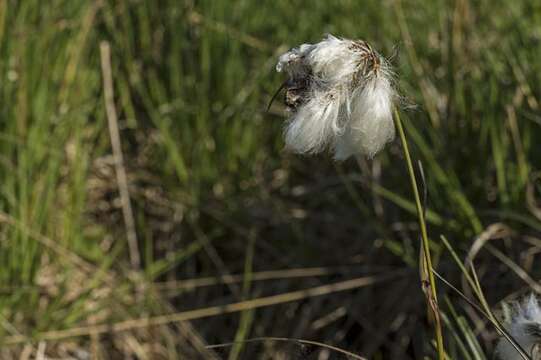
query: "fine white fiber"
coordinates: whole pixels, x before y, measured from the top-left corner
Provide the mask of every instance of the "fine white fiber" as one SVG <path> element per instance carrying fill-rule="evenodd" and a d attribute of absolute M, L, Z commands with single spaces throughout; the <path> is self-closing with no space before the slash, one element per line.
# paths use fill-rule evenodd
<path fill-rule="evenodd" d="M 539 359 L 539 346 L 541 346 L 541 310 L 538 299 L 532 294 L 524 299 L 522 303 L 516 302 L 512 307 L 508 305 L 504 305 L 505 320 L 505 326 L 510 335 L 515 339 L 525 352 L 533 358 Z M 523 358 L 511 343 L 503 337 L 499 341 L 496 348 L 496 353 L 500 360 L 523 360 Z"/>
<path fill-rule="evenodd" d="M 389 141 L 394 140 L 395 132 L 392 110 L 393 105 L 392 98 L 389 94 L 393 92 L 392 87 L 388 79 L 382 77 L 380 78 L 370 79 L 364 87 L 356 89 L 352 94 L 351 117 L 343 136 L 337 138 L 334 154 L 335 160 L 343 160 L 359 152 L 371 158 L 385 146 Z"/>
<path fill-rule="evenodd" d="M 357 49 L 354 42 L 350 40 L 341 40 L 329 34 L 324 40 L 314 46 L 306 56 L 307 61 L 311 68 L 314 75 L 323 80 L 330 83 L 347 83 L 351 81 L 355 73 L 359 70 L 360 62 L 362 54 Z"/>
<path fill-rule="evenodd" d="M 332 95 L 325 92 L 315 90 L 311 95 L 304 105 L 299 107 L 293 119 L 290 120 L 285 133 L 285 139 L 287 148 L 298 153 L 318 153 L 325 149 L 339 131 L 340 127 L 339 121 L 340 103 L 339 94 L 334 95 L 335 98 L 330 98 Z"/>
<path fill-rule="evenodd" d="M 371 158 L 394 138 L 393 105 L 396 96 L 387 62 L 365 42 L 361 40 L 354 41 L 329 35 L 317 44 L 304 44 L 280 56 L 276 69 L 287 73 L 289 79 L 285 82 L 286 92 L 286 102 L 291 114 L 286 124 L 285 131 L 286 148 L 299 154 L 314 154 L 328 149 L 332 151 L 336 160 L 344 160 L 353 155 L 361 154 Z"/>

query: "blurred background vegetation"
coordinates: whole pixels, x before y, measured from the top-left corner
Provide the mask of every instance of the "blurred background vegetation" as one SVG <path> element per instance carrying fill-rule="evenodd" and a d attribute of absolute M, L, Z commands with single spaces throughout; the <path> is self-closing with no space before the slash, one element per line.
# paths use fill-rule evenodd
<path fill-rule="evenodd" d="M 443 233 L 461 257 L 471 253 L 489 304 L 498 311 L 500 302 L 540 288 L 541 210 L 537 202 L 541 149 L 536 142 L 540 137 L 541 3 L 537 1 L 469 0 L 266 1 L 108 0 L 0 0 L 0 331 L 0 358 L 153 359 L 342 359 L 345 355 L 314 345 L 291 341 L 241 341 L 262 336 L 319 341 L 373 359 L 412 359 L 433 356 L 432 335 L 418 278 L 418 226 L 398 141 L 372 160 L 353 159 L 337 164 L 325 156 L 303 157 L 284 153 L 281 132 L 286 113 L 279 100 L 266 112 L 267 104 L 284 79 L 273 70 L 278 55 L 301 43 L 319 41 L 325 33 L 367 40 L 384 55 L 392 56 L 404 107 L 402 113 L 414 156 L 424 166 L 429 228 L 438 272 L 462 290 L 460 272 L 439 240 Z M 439 290 L 445 321 L 446 348 L 452 359 L 484 359 L 492 356 L 496 332 L 471 307 L 441 283 Z M 107 117 L 104 74 L 112 73 L 112 107 L 119 121 Z M 123 165 L 115 161 L 112 143 L 115 126 L 120 134 Z M 236 303 L 236 308 L 214 308 L 229 314 L 186 311 Z M 100 43 L 110 45 L 110 66 L 100 59 Z M 344 292 L 328 284 L 357 280 Z M 237 341 L 235 345 L 211 349 L 206 346 Z M 126 173 L 127 181 L 117 181 L 118 171 Z M 270 305 L 264 299 L 282 293 Z M 120 194 L 127 189 L 130 207 Z"/>

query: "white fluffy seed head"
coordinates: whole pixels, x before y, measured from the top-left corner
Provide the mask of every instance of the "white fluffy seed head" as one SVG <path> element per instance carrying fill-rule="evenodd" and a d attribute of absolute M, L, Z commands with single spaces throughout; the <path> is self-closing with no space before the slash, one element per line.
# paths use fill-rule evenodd
<path fill-rule="evenodd" d="M 505 325 L 508 332 L 518 343 L 522 348 L 528 354 L 534 359 L 541 359 L 541 354 L 539 351 L 541 344 L 541 310 L 538 299 L 532 294 L 520 303 L 518 302 L 511 305 L 504 304 Z M 499 341 L 496 348 L 496 353 L 500 360 L 523 360 L 522 356 L 508 340 L 502 337 Z"/>
<path fill-rule="evenodd" d="M 392 112 L 395 93 L 387 62 L 365 42 L 342 39 L 330 35 L 317 44 L 304 44 L 282 55 L 276 67 L 277 71 L 285 71 L 289 77 L 286 83 L 286 102 L 292 113 L 286 124 L 285 135 L 286 148 L 298 153 L 307 154 L 318 153 L 329 148 L 334 154 L 335 160 L 344 160 L 353 155 L 359 154 L 372 157 L 394 138 L 395 131 L 392 116 Z"/>

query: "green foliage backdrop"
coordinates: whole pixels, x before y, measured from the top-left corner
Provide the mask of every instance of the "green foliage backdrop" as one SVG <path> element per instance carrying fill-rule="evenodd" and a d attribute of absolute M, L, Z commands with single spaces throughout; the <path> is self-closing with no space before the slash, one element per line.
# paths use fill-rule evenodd
<path fill-rule="evenodd" d="M 541 217 L 536 201 L 540 156 L 541 6 L 537 1 L 461 0 L 288 1 L 58 0 L 0 0 L 0 318 L 1 358 L 12 358 L 41 351 L 52 356 L 115 358 L 127 353 L 138 358 L 315 358 L 315 347 L 275 342 L 249 343 L 215 351 L 204 346 L 267 335 L 321 341 L 372 358 L 412 359 L 432 352 L 425 305 L 416 274 L 419 242 L 406 172 L 397 141 L 373 160 L 359 159 L 336 164 L 326 156 L 304 157 L 284 153 L 281 132 L 286 113 L 278 100 L 266 111 L 267 104 L 284 79 L 273 71 L 278 55 L 299 43 L 319 41 L 325 33 L 367 40 L 384 55 L 391 56 L 402 97 L 402 112 L 414 157 L 422 162 L 429 196 L 427 217 L 438 271 L 460 286 L 460 275 L 438 238 L 444 233 L 460 255 L 468 252 L 476 238 L 495 239 L 477 255 L 476 264 L 489 301 L 494 307 L 508 295 L 527 290 L 541 274 L 539 264 Z M 193 321 L 75 336 L 71 329 L 159 316 L 324 285 L 353 277 L 399 273 L 392 281 L 348 291 Z M 131 266 L 104 101 L 100 42 L 110 43 L 114 97 L 141 261 L 140 269 Z M 478 358 L 493 351 L 494 334 L 457 296 L 440 284 L 454 306 L 441 305 L 449 320 L 447 347 L 453 359 Z M 261 271 L 296 269 L 261 281 Z M 215 285 L 190 285 L 182 280 L 202 278 Z M 508 260 L 524 270 L 527 278 L 510 269 Z"/>

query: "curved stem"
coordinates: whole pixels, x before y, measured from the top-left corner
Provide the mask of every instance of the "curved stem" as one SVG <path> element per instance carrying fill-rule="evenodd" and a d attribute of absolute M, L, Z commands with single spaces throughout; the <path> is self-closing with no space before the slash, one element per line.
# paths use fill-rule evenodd
<path fill-rule="evenodd" d="M 414 196 L 419 224 L 421 230 L 422 248 L 422 253 L 425 258 L 420 260 L 426 265 L 426 271 L 428 279 L 428 283 L 429 291 L 425 293 L 427 297 L 428 306 L 432 311 L 435 321 L 435 332 L 438 357 L 439 360 L 445 360 L 445 355 L 443 343 L 443 337 L 438 305 L 435 278 L 432 269 L 432 263 L 428 236 L 424 213 L 422 206 L 415 174 L 410 154 L 408 145 L 400 116 L 396 108 L 394 110 L 394 121 L 400 137 L 403 151 L 407 164 L 408 171 Z"/>

